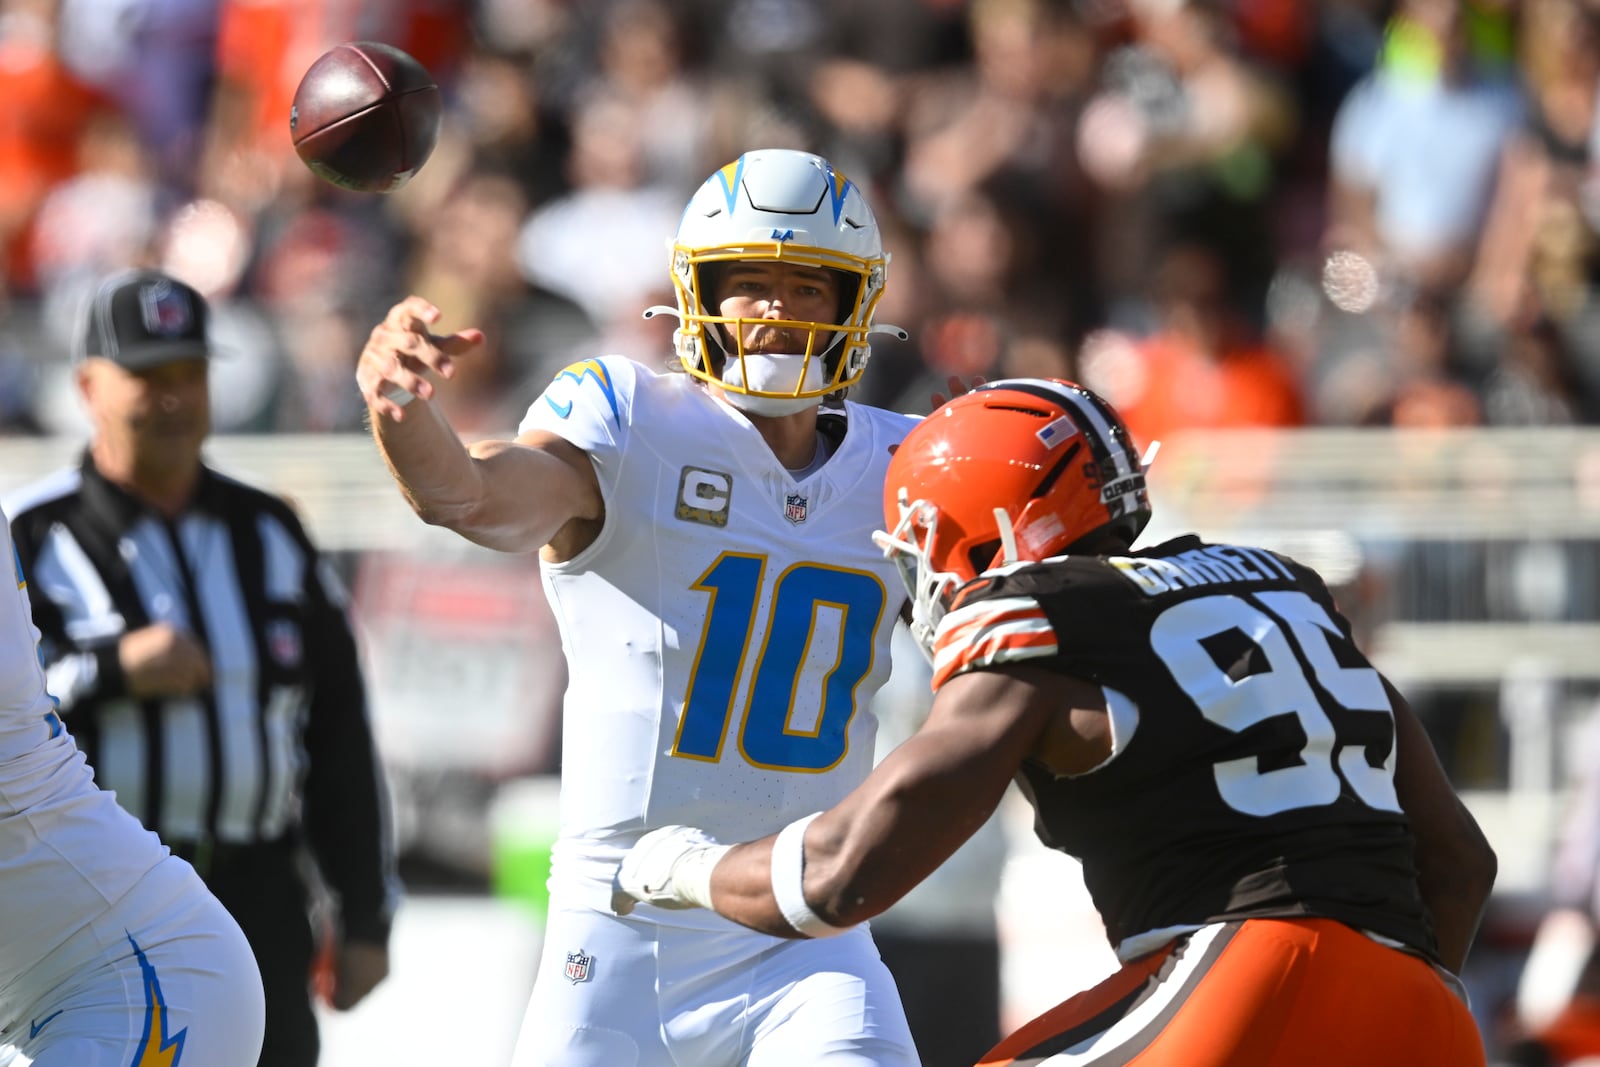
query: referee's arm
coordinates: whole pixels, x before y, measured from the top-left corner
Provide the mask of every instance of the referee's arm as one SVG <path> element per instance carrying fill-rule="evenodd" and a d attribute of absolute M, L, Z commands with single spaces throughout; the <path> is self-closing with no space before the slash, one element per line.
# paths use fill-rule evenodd
<path fill-rule="evenodd" d="M 304 785 L 304 827 L 312 852 L 324 879 L 339 900 L 342 939 L 384 945 L 387 941 L 395 902 L 381 776 L 367 714 L 366 693 L 353 634 L 342 605 L 334 602 L 314 566 L 308 582 L 308 621 L 305 646 L 313 657 L 313 692 L 304 739 L 308 767 Z"/>

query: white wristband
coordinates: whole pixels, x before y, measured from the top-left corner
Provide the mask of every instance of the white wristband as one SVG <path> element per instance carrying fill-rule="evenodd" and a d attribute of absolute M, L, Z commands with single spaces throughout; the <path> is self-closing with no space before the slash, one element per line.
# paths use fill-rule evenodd
<path fill-rule="evenodd" d="M 845 932 L 846 928 L 831 926 L 814 913 L 806 901 L 803 886 L 805 829 L 822 813 L 817 812 L 788 824 L 778 835 L 773 847 L 771 862 L 771 885 L 778 906 L 788 924 L 799 933 L 815 938 L 834 936 Z"/>
<path fill-rule="evenodd" d="M 715 845 L 699 847 L 687 852 L 673 865 L 671 879 L 673 894 L 684 903 L 707 909 L 714 910 L 711 900 L 711 875 L 720 860 L 732 847 L 727 845 Z"/>

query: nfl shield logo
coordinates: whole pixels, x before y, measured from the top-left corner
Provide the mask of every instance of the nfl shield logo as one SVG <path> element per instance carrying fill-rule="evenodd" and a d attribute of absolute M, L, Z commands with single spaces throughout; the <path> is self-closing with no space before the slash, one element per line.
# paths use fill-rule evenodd
<path fill-rule="evenodd" d="M 591 976 L 594 957 L 580 949 L 566 954 L 566 960 L 564 972 L 566 978 L 575 984 L 589 980 Z"/>
<path fill-rule="evenodd" d="M 808 497 L 798 494 L 787 494 L 785 500 L 784 517 L 793 524 L 799 524 L 807 519 L 808 507 Z"/>
<path fill-rule="evenodd" d="M 144 287 L 140 293 L 142 315 L 146 328 L 152 335 L 166 337 L 180 336 L 189 330 L 193 317 L 187 294 L 164 280 Z"/>

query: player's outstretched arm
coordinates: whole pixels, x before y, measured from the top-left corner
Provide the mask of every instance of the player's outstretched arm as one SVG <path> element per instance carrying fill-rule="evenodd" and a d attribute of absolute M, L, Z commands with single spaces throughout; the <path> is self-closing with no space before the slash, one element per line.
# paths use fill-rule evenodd
<path fill-rule="evenodd" d="M 430 331 L 440 314 L 437 307 L 414 295 L 395 305 L 372 331 L 358 361 L 356 376 L 380 453 L 410 506 L 427 523 L 446 527 L 483 546 L 511 552 L 531 552 L 556 539 L 571 523 L 601 518 L 603 498 L 587 454 L 551 433 L 530 432 L 513 441 L 484 441 L 467 448 L 431 401 L 435 386 L 429 375 L 450 379 L 459 358 L 469 358 L 485 339 L 481 331 L 470 329 L 439 336 Z"/>
<path fill-rule="evenodd" d="M 1399 691 L 1385 679 L 1396 725 L 1396 794 L 1415 835 L 1415 855 L 1421 894 L 1432 915 L 1442 963 L 1452 971 L 1459 973 L 1478 928 L 1497 873 L 1497 858 L 1473 816 L 1453 789 L 1422 726 Z"/>
<path fill-rule="evenodd" d="M 889 907 L 948 858 L 995 810 L 1009 781 L 1026 757 L 1037 752 L 1063 713 L 1060 678 L 1032 668 L 1011 666 L 959 675 L 941 687 L 925 725 L 874 769 L 865 782 L 832 809 L 766 839 L 718 851 L 704 889 L 689 892 L 732 920 L 776 936 L 827 935 L 870 918 Z M 689 874 L 707 855 L 701 842 L 685 841 Z M 626 861 L 621 886 L 629 888 Z M 659 887 L 665 879 L 659 875 L 650 881 Z"/>
<path fill-rule="evenodd" d="M 781 836 L 731 850 L 713 872 L 711 886 L 715 909 L 727 917 L 772 934 L 795 936 L 797 903 L 829 927 L 844 929 L 885 911 L 937 868 L 991 816 L 1024 759 L 1037 752 L 1062 710 L 1060 676 L 1020 665 L 960 674 L 940 687 L 923 728 L 889 755 L 856 790 L 805 828 L 798 880 Z M 779 895 L 789 896 L 788 907 L 779 907 Z"/>

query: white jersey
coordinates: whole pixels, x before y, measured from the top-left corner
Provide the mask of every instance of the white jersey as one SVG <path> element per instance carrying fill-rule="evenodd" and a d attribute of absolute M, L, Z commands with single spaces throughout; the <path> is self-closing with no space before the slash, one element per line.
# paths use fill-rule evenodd
<path fill-rule="evenodd" d="M 544 588 L 559 625 L 569 672 L 564 718 L 560 841 L 555 848 L 552 889 L 571 888 L 599 907 L 608 907 L 611 875 L 624 850 L 646 829 L 669 824 L 692 824 L 729 843 L 764 836 L 802 815 L 829 808 L 861 781 L 872 767 L 876 725 L 868 705 L 891 671 L 890 638 L 905 595 L 895 567 L 870 540 L 882 523 L 883 482 L 891 452 L 917 419 L 847 402 L 844 413 L 846 432 L 828 461 L 797 483 L 745 417 L 685 374 L 656 374 L 624 358 L 609 357 L 568 366 L 532 405 L 520 428 L 553 431 L 587 452 L 597 472 L 607 515 L 595 542 L 569 562 L 542 567 Z"/>
<path fill-rule="evenodd" d="M 38 631 L 33 623 L 24 579 L 5 516 L 0 512 L 0 533 L 6 558 L 14 562 L 15 586 L 0 595 L 0 902 L 0 1023 L 6 1019 L 4 1007 L 16 979 L 117 901 L 168 855 L 166 848 L 94 782 L 90 768 L 54 710 L 37 650 Z"/>

